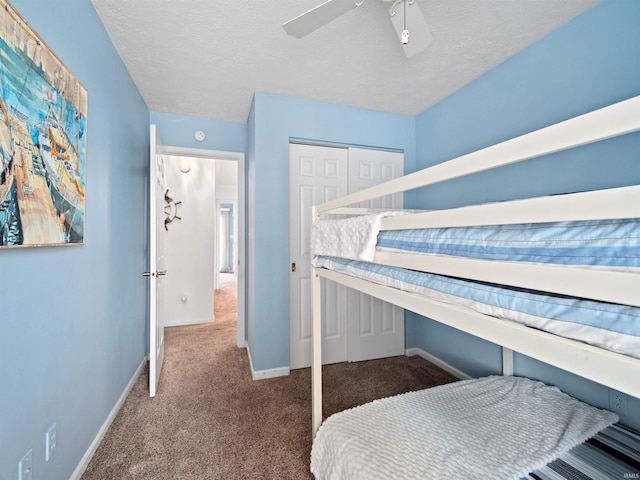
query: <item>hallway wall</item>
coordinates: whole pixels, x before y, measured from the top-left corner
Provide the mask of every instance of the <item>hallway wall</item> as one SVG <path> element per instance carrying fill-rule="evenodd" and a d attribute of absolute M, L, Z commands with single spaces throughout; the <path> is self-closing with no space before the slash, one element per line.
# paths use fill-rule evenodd
<path fill-rule="evenodd" d="M 177 202 L 181 202 L 177 207 L 177 218 L 167 225 L 168 230 L 164 232 L 167 276 L 165 278 L 165 326 L 183 325 L 209 322 L 213 321 L 213 300 L 215 269 L 215 247 L 217 243 L 216 224 L 216 163 L 213 159 L 178 157 L 165 157 L 166 186 L 169 191 L 169 196 Z M 189 166 L 189 171 L 184 173 L 179 169 L 183 166 Z"/>

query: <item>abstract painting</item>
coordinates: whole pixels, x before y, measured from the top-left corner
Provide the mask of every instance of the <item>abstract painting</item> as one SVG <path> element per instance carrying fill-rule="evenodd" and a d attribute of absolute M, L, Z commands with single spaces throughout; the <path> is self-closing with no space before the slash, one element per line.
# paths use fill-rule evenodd
<path fill-rule="evenodd" d="M 39 246 L 84 244 L 85 230 L 85 180 L 86 158 L 87 90 L 7 0 L 0 1 L 0 247 Z"/>

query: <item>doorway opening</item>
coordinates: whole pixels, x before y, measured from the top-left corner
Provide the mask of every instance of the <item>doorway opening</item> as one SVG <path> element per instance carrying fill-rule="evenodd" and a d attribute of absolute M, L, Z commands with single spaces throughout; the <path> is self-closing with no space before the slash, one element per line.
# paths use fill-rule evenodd
<path fill-rule="evenodd" d="M 210 272 L 213 277 L 213 290 L 223 286 L 228 295 L 231 288 L 237 300 L 237 346 L 242 348 L 246 347 L 245 334 L 245 248 L 244 242 L 245 220 L 245 163 L 244 153 L 219 151 L 184 147 L 164 146 L 163 151 L 168 164 L 176 162 L 176 193 L 172 192 L 169 184 L 170 195 L 176 201 L 184 202 L 179 205 L 178 216 L 183 218 L 191 208 L 202 209 L 202 204 L 193 196 L 208 189 L 216 190 L 213 194 L 209 191 L 208 198 L 214 198 L 207 207 L 211 212 L 209 220 L 213 220 L 214 225 L 208 244 L 204 246 L 212 257 L 213 266 Z M 187 292 L 176 291 L 172 292 L 174 303 L 188 305 L 191 299 Z M 177 196 L 181 183 L 189 183 L 188 189 L 183 190 L 184 198 Z M 206 179 L 205 170 L 213 171 L 209 178 L 218 178 L 216 183 Z M 167 226 L 169 229 L 181 222 L 182 218 Z M 223 230 L 225 241 L 220 243 Z M 196 228 L 195 233 L 190 234 L 200 235 Z M 235 277 L 231 280 L 227 275 Z"/>

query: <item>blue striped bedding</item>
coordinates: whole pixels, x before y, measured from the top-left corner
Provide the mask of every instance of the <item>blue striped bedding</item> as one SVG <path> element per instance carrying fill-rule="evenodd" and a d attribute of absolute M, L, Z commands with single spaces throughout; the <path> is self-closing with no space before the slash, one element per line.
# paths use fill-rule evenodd
<path fill-rule="evenodd" d="M 446 255 L 492 260 L 577 265 L 640 268 L 640 219 L 615 219 L 610 220 L 563 222 L 493 226 L 438 228 L 388 231 L 381 231 L 378 235 L 377 248 L 385 250 Z"/>
<path fill-rule="evenodd" d="M 565 337 L 575 339 L 613 351 L 640 358 L 640 308 L 593 301 L 474 281 L 460 279 L 335 257 L 317 256 L 314 265 L 335 270 L 378 283 L 425 295 L 438 300 L 455 303 L 485 314 L 514 321 Z M 640 272 L 640 219 L 605 220 L 488 226 L 420 229 L 413 230 L 379 231 L 376 249 L 422 254 L 449 255 L 490 260 L 559 264 Z"/>
<path fill-rule="evenodd" d="M 526 480 L 580 480 L 609 478 L 614 479 L 640 479 L 640 435 L 616 424 L 601 431 L 592 438 L 575 447 L 544 467 L 533 472 L 526 476 Z"/>
<path fill-rule="evenodd" d="M 552 295 L 535 291 L 449 277 L 365 262 L 334 257 L 315 257 L 313 266 L 326 268 L 381 284 L 424 295 L 435 300 L 457 304 L 481 313 L 517 322 L 568 338 L 574 339 L 616 352 L 640 358 L 640 308 L 575 298 L 562 295 Z"/>

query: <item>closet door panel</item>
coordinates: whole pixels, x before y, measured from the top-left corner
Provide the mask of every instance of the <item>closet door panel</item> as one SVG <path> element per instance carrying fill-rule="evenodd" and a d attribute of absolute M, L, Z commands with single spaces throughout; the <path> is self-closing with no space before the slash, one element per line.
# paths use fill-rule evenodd
<path fill-rule="evenodd" d="M 402 355 L 405 349 L 404 326 L 404 310 L 375 298 L 349 289 L 348 300 L 348 339 L 347 348 L 349 361 L 358 361 Z M 376 150 L 349 148 L 349 193 L 356 192 L 403 175 L 404 159 L 402 153 Z M 403 195 L 401 194 L 390 195 L 374 201 L 362 202 L 361 207 L 389 210 L 404 208 Z"/>

